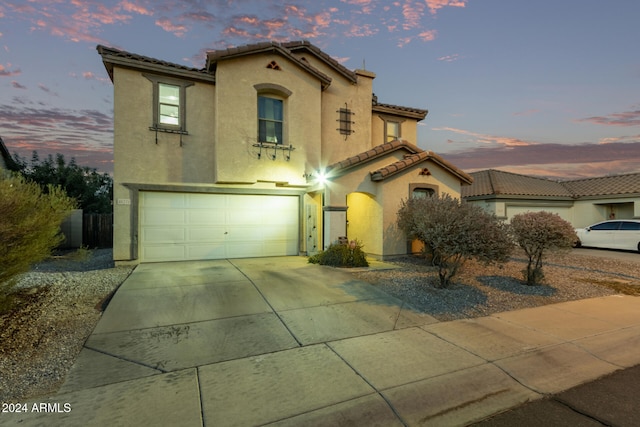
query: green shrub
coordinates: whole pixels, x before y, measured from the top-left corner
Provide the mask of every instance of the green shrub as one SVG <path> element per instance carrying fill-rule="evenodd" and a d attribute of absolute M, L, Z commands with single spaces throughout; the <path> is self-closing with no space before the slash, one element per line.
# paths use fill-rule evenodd
<path fill-rule="evenodd" d="M 308 262 L 314 264 L 327 265 L 335 267 L 366 267 L 369 265 L 366 259 L 366 255 L 363 251 L 361 242 L 353 239 L 350 244 L 340 244 L 336 243 L 332 244 L 325 250 L 309 258 Z"/>
<path fill-rule="evenodd" d="M 15 279 L 18 274 L 28 271 L 31 265 L 44 259 L 50 255 L 52 250 L 63 240 L 60 230 L 60 225 L 65 218 L 76 205 L 75 201 L 69 197 L 58 187 L 49 186 L 46 194 L 42 192 L 38 184 L 28 181 L 17 175 L 8 175 L 0 174 L 0 241 L 0 307 L 0 311 L 8 305 L 8 298 L 15 283 Z"/>

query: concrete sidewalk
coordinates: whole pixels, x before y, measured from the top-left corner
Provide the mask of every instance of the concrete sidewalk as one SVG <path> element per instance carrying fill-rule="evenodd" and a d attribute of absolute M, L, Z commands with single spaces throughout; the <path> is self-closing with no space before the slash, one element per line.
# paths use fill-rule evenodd
<path fill-rule="evenodd" d="M 355 279 L 348 271 L 308 264 L 305 257 L 287 257 L 150 264 L 140 264 L 115 295 L 57 395 L 28 404 L 28 414 L 0 414 L 1 425 L 123 425 L 199 426 L 302 425 L 466 425 L 628 367 L 640 364 L 640 299 L 627 296 L 612 296 L 497 314 L 483 318 L 444 322 L 420 313 L 369 284 Z M 49 403 L 47 412 L 32 412 L 32 403 Z"/>

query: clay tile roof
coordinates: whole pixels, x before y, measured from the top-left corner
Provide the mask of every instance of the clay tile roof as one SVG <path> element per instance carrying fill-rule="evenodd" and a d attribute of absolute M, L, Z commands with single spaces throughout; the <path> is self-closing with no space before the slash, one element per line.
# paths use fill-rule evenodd
<path fill-rule="evenodd" d="M 471 186 L 462 188 L 461 197 L 473 197 L 491 195 L 522 196 L 564 198 L 572 198 L 573 194 L 563 185 L 559 182 L 547 179 L 534 177 L 496 170 L 485 170 L 471 173 L 474 182 Z"/>
<path fill-rule="evenodd" d="M 376 181 L 380 181 L 403 171 L 411 168 L 423 162 L 428 160 L 432 161 L 459 178 L 463 184 L 470 184 L 473 182 L 473 178 L 438 155 L 431 151 L 421 151 L 421 152 L 405 157 L 404 159 L 396 162 L 372 172 L 371 173 L 372 180 Z"/>
<path fill-rule="evenodd" d="M 414 118 L 419 120 L 423 120 L 428 114 L 428 110 L 414 108 L 410 107 L 400 106 L 389 104 L 378 103 L 374 97 L 372 108 L 373 112 L 388 114 L 400 115 L 401 116 Z"/>
<path fill-rule="evenodd" d="M 640 194 L 640 173 L 629 174 L 572 180 L 561 183 L 572 192 L 576 197 L 610 195 L 633 194 Z"/>
<path fill-rule="evenodd" d="M 394 141 L 383 144 L 334 164 L 327 166 L 326 172 L 332 171 L 335 173 L 339 173 L 356 166 L 382 156 L 386 154 L 402 148 L 407 149 L 410 153 L 415 154 L 423 151 L 422 150 L 404 140 L 394 140 Z"/>
<path fill-rule="evenodd" d="M 354 167 L 358 166 L 402 148 L 410 153 L 402 159 L 370 173 L 372 181 L 380 181 L 403 171 L 411 168 L 427 160 L 431 160 L 458 177 L 464 184 L 469 184 L 473 181 L 472 177 L 454 166 L 436 154 L 430 151 L 425 151 L 410 143 L 404 140 L 396 140 L 382 144 L 364 152 L 328 166 L 325 172 L 332 172 L 333 175 L 339 175 Z"/>
<path fill-rule="evenodd" d="M 214 76 L 210 76 L 204 69 L 199 69 L 169 62 L 128 52 L 109 47 L 99 45 L 95 48 L 102 57 L 106 68 L 112 81 L 113 81 L 113 64 L 135 68 L 143 68 L 156 71 L 165 71 L 170 70 L 175 73 L 181 74 L 208 80 L 212 80 Z"/>
<path fill-rule="evenodd" d="M 270 42 L 263 42 L 207 52 L 207 63 L 206 68 L 210 73 L 214 73 L 218 62 L 222 60 L 260 53 L 277 53 L 287 58 L 316 77 L 320 80 L 324 88 L 328 87 L 331 82 L 331 78 L 314 67 L 307 62 L 294 56 L 289 46 L 299 47 L 302 46 L 309 49 L 330 65 L 335 67 L 336 61 L 330 62 L 326 60 L 329 56 L 325 54 L 321 56 L 316 53 L 321 51 L 313 46 L 307 42 L 297 42 L 281 43 L 272 41 Z"/>

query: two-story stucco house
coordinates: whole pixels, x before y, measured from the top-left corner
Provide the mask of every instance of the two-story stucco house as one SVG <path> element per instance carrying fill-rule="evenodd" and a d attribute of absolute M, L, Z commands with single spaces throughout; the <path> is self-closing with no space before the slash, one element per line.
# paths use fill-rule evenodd
<path fill-rule="evenodd" d="M 407 239 L 394 225 L 400 202 L 413 194 L 446 193 L 459 197 L 461 185 L 469 184 L 473 179 L 435 154 L 416 147 L 417 123 L 425 118 L 427 110 L 379 103 L 372 91 L 374 72 L 348 69 L 307 41 L 281 43 L 269 42 L 209 52 L 204 69 L 191 68 L 103 46 L 97 48 L 114 86 L 114 256 L 117 261 L 153 262 L 157 261 L 313 254 L 343 236 L 362 241 L 366 252 L 372 257 L 383 258 L 407 253 Z"/>

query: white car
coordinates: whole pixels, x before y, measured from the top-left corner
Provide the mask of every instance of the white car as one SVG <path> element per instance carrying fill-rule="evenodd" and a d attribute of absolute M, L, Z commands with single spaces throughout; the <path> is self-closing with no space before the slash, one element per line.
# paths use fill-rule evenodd
<path fill-rule="evenodd" d="M 585 228 L 576 229 L 578 240 L 576 243 L 576 248 L 581 246 L 614 249 L 632 250 L 640 252 L 640 220 L 610 220 L 594 224 Z"/>

